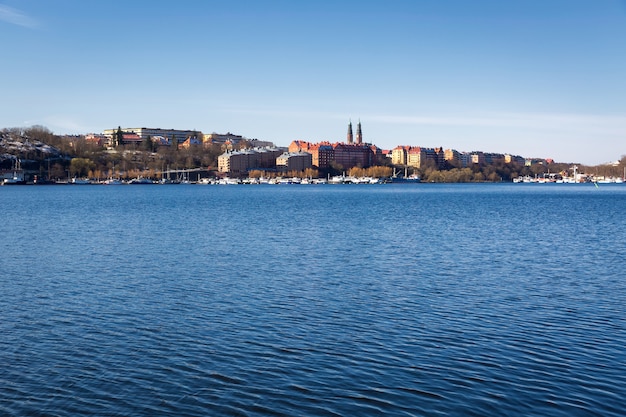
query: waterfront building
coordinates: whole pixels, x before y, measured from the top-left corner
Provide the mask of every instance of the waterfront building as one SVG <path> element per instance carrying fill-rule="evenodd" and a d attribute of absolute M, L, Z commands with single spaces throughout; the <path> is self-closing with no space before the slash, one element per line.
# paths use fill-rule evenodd
<path fill-rule="evenodd" d="M 304 170 L 312 167 L 312 155 L 307 152 L 285 152 L 276 159 L 276 166 L 278 170 L 289 171 L 304 171 Z"/>
<path fill-rule="evenodd" d="M 410 166 L 414 168 L 421 168 L 425 162 L 427 158 L 427 152 L 426 148 L 418 147 L 410 147 L 407 152 L 407 156 L 406 165 Z"/>
<path fill-rule="evenodd" d="M 252 167 L 256 165 L 256 152 L 252 150 L 242 150 L 238 151 L 228 151 L 218 157 L 218 171 L 222 173 L 234 174 L 238 175 L 247 173 Z"/>
<path fill-rule="evenodd" d="M 275 148 L 259 148 L 234 151 L 229 150 L 218 157 L 218 172 L 239 175 L 244 174 L 253 169 L 270 169 L 276 167 L 276 158 L 283 153 L 283 149 Z"/>
<path fill-rule="evenodd" d="M 334 160 L 334 156 L 335 154 L 333 146 L 327 142 L 322 143 L 312 144 L 307 152 L 311 153 L 312 157 L 312 164 L 320 169 L 325 169 L 329 167 L 331 162 Z"/>
<path fill-rule="evenodd" d="M 383 153 L 383 150 L 377 146 L 373 144 L 368 144 L 365 146 L 368 146 L 370 150 L 372 158 L 371 161 L 371 165 L 377 165 L 382 164 L 384 165 L 386 161 L 386 157 Z"/>
<path fill-rule="evenodd" d="M 297 140 L 291 143 L 289 147 L 289 152 L 306 152 L 312 154 L 312 164 L 321 169 L 328 168 L 333 161 L 344 169 L 349 169 L 356 166 L 363 167 L 371 166 L 380 152 L 379 148 L 372 145 L 362 144 L 337 143 L 323 142 L 313 144 L 305 141 Z"/>
<path fill-rule="evenodd" d="M 324 169 L 329 167 L 331 162 L 334 160 L 334 150 L 333 145 L 329 142 L 310 143 L 305 141 L 295 140 L 289 145 L 288 152 L 309 152 L 312 156 L 312 165 L 320 169 Z"/>
<path fill-rule="evenodd" d="M 353 167 L 368 167 L 372 165 L 372 161 L 373 159 L 371 150 L 369 145 L 344 143 L 337 143 L 333 145 L 334 155 L 334 161 L 345 169 L 349 169 Z"/>
<path fill-rule="evenodd" d="M 331 143 L 327 141 L 312 143 L 301 140 L 295 140 L 289 145 L 288 152 L 306 152 L 311 154 L 312 158 L 312 165 L 320 169 L 328 169 L 333 162 L 339 165 L 344 169 L 349 169 L 353 167 L 368 167 L 374 164 L 382 154 L 381 150 L 374 145 L 363 143 L 362 130 L 360 120 L 357 129 L 357 143 L 354 143 L 352 132 L 352 126 L 351 121 L 348 126 L 347 142 L 339 143 Z"/>
<path fill-rule="evenodd" d="M 425 161 L 427 157 L 427 149 L 417 146 L 398 146 L 392 150 L 392 164 L 402 166 L 410 166 L 416 168 L 420 168 Z"/>
<path fill-rule="evenodd" d="M 266 169 L 271 169 L 275 167 L 276 163 L 276 158 L 284 152 L 284 148 L 280 149 L 272 146 L 273 147 L 267 147 L 253 148 L 256 153 L 256 160 L 254 165 L 253 163 L 253 167 L 257 168 Z"/>
<path fill-rule="evenodd" d="M 398 146 L 392 150 L 392 164 L 402 166 L 409 166 L 415 168 L 421 168 L 424 166 L 425 162 L 429 160 L 434 162 L 439 167 L 443 167 L 445 160 L 445 154 L 442 148 L 428 148 L 417 146 Z"/>
<path fill-rule="evenodd" d="M 408 146 L 398 146 L 391 150 L 392 155 L 391 160 L 392 158 L 392 164 L 395 165 L 407 165 L 407 154 L 408 150 L 412 147 Z"/>

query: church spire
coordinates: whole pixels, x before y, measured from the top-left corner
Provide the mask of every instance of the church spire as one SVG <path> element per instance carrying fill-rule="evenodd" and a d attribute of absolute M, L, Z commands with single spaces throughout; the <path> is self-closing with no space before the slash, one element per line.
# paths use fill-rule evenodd
<path fill-rule="evenodd" d="M 351 120 L 350 120 L 348 128 L 347 137 L 347 142 L 348 144 L 352 144 L 353 142 L 353 133 Z"/>
<path fill-rule="evenodd" d="M 356 143 L 358 144 L 362 144 L 362 135 L 361 124 L 360 119 L 357 126 L 356 139 Z"/>

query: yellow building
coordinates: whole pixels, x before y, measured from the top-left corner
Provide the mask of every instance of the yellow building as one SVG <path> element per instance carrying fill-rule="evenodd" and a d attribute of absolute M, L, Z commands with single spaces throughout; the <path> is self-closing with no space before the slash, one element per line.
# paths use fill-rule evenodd
<path fill-rule="evenodd" d="M 406 165 L 407 163 L 407 152 L 410 147 L 408 146 L 398 146 L 392 150 L 392 164 L 397 165 Z"/>

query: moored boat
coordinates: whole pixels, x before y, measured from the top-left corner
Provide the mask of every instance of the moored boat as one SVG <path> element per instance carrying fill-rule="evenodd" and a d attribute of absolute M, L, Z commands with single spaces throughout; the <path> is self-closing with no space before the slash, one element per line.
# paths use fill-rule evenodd
<path fill-rule="evenodd" d="M 17 185 L 26 183 L 25 178 L 24 172 L 21 168 L 21 163 L 19 158 L 17 158 L 13 165 L 12 175 L 3 179 L 0 184 L 5 185 Z"/>
<path fill-rule="evenodd" d="M 89 179 L 83 178 L 73 178 L 70 183 L 70 184 L 79 185 L 86 185 L 91 184 L 91 181 Z"/>

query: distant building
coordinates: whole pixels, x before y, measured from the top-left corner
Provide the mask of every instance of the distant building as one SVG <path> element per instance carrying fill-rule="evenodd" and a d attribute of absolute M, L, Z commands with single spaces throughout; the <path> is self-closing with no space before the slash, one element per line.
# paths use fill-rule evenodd
<path fill-rule="evenodd" d="M 416 168 L 421 168 L 425 162 L 427 158 L 427 153 L 425 148 L 417 147 L 410 147 L 407 152 L 407 158 L 406 165 Z"/>
<path fill-rule="evenodd" d="M 483 164 L 487 161 L 485 161 L 485 156 L 483 152 L 472 152 L 471 155 L 471 163 L 474 164 Z"/>
<path fill-rule="evenodd" d="M 460 153 L 457 151 L 453 149 L 446 149 L 444 152 L 444 160 L 446 161 L 455 162 L 459 161 L 460 157 Z"/>
<path fill-rule="evenodd" d="M 275 148 L 259 148 L 236 151 L 228 151 L 218 157 L 218 172 L 239 175 L 244 174 L 253 169 L 272 169 L 276 167 L 276 158 L 283 153 L 283 149 Z"/>
<path fill-rule="evenodd" d="M 539 165 L 543 165 L 546 164 L 546 160 L 541 158 L 526 158 L 525 161 L 525 166 Z"/>
<path fill-rule="evenodd" d="M 248 141 L 253 148 L 265 148 L 269 147 L 271 148 L 276 147 L 274 143 L 270 141 L 262 141 L 258 139 L 249 139 Z"/>
<path fill-rule="evenodd" d="M 505 155 L 496 153 L 484 153 L 485 159 L 485 163 L 488 164 L 493 164 L 499 162 L 504 162 L 506 158 L 505 159 Z"/>
<path fill-rule="evenodd" d="M 170 142 L 169 141 L 166 137 L 162 136 L 153 136 L 152 139 L 153 144 L 157 146 L 170 146 Z"/>
<path fill-rule="evenodd" d="M 459 160 L 460 162 L 462 167 L 467 167 L 471 165 L 472 159 L 471 154 L 467 152 L 463 152 L 459 154 Z"/>
<path fill-rule="evenodd" d="M 377 164 L 382 163 L 386 162 L 386 155 L 383 154 L 383 150 L 375 145 L 371 144 L 367 146 L 369 146 L 371 152 L 372 158 L 371 164 L 374 165 L 379 165 Z"/>
<path fill-rule="evenodd" d="M 392 163 L 392 164 L 397 165 L 406 165 L 407 163 L 407 155 L 408 151 L 410 148 L 410 146 L 398 146 L 391 150 L 392 156 L 391 155 Z"/>
<path fill-rule="evenodd" d="M 305 141 L 295 140 L 289 145 L 288 152 L 306 152 L 312 154 L 312 165 L 318 168 L 323 169 L 328 168 L 334 159 L 334 149 L 331 143 L 329 142 L 310 143 Z"/>
<path fill-rule="evenodd" d="M 229 143 L 233 145 L 237 145 L 237 144 L 246 139 L 240 135 L 236 135 L 229 132 L 225 134 L 219 134 L 214 132 L 209 134 L 204 134 L 202 140 L 204 144 L 221 144 L 221 145 Z"/>
<path fill-rule="evenodd" d="M 285 148 L 279 148 L 272 146 L 265 147 L 255 148 L 254 149 L 257 158 L 253 167 L 253 168 L 266 169 L 271 169 L 275 168 L 276 164 L 276 158 L 282 154 Z"/>
<path fill-rule="evenodd" d="M 276 165 L 277 169 L 287 171 L 304 171 L 304 170 L 312 167 L 312 155 L 307 152 L 285 152 L 276 159 Z"/>
<path fill-rule="evenodd" d="M 445 152 L 442 147 L 437 147 L 439 148 L 434 148 L 434 156 L 436 164 L 438 168 L 442 168 L 444 166 L 445 160 Z"/>
<path fill-rule="evenodd" d="M 99 146 L 104 146 L 110 140 L 104 134 L 100 134 L 90 133 L 85 135 L 85 140 L 86 142 L 95 144 Z"/>
<path fill-rule="evenodd" d="M 228 151 L 218 157 L 218 171 L 222 173 L 234 174 L 238 175 L 247 173 L 256 163 L 257 160 L 255 151 L 249 150 L 242 151 Z"/>
<path fill-rule="evenodd" d="M 427 158 L 427 149 L 417 146 L 398 146 L 392 150 L 392 164 L 402 166 L 410 166 L 416 168 L 421 168 Z"/>
<path fill-rule="evenodd" d="M 142 141 L 148 138 L 161 137 L 166 138 L 169 144 L 178 144 L 185 141 L 188 138 L 200 139 L 202 135 L 201 131 L 189 130 L 163 129 L 157 128 L 149 128 L 142 127 L 138 128 L 120 128 L 124 134 L 136 134 L 140 139 Z M 102 133 L 112 142 L 119 129 L 107 129 Z"/>
<path fill-rule="evenodd" d="M 140 145 L 142 142 L 142 138 L 138 135 L 134 133 L 123 133 L 122 136 L 120 145 Z"/>
<path fill-rule="evenodd" d="M 353 144 L 337 143 L 333 145 L 334 154 L 333 157 L 335 162 L 343 167 L 343 169 L 348 169 L 354 167 L 368 167 L 372 165 L 372 152 L 369 146 L 361 144 Z"/>
<path fill-rule="evenodd" d="M 180 149 L 187 149 L 193 146 L 201 145 L 202 143 L 200 139 L 193 137 L 188 137 L 186 140 L 178 145 Z"/>
<path fill-rule="evenodd" d="M 427 161 L 433 161 L 436 166 L 442 167 L 445 161 L 445 154 L 442 148 L 428 148 L 416 146 L 398 146 L 392 150 L 392 165 L 409 166 L 416 168 L 422 168 Z"/>
<path fill-rule="evenodd" d="M 382 154 L 381 150 L 377 147 L 363 142 L 362 128 L 359 120 L 357 128 L 357 142 L 354 144 L 352 126 L 351 121 L 348 126 L 347 141 L 342 143 L 331 143 L 327 141 L 316 143 L 310 143 L 306 141 L 298 140 L 294 140 L 289 146 L 289 152 L 306 152 L 311 154 L 312 158 L 312 165 L 320 169 L 326 169 L 330 167 L 333 162 L 339 165 L 344 169 L 349 169 L 353 167 L 368 167 L 373 165 Z"/>
<path fill-rule="evenodd" d="M 289 153 L 290 152 L 297 152 L 302 151 L 307 152 L 309 148 L 312 144 L 306 141 L 300 140 L 295 140 L 293 141 L 292 141 L 288 148 Z"/>

